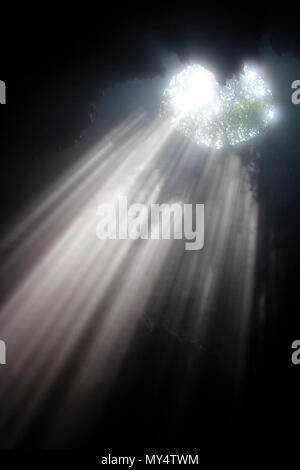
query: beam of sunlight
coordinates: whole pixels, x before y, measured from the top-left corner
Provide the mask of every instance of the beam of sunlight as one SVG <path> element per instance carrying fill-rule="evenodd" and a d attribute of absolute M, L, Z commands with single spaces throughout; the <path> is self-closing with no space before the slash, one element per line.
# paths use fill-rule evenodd
<path fill-rule="evenodd" d="M 5 287 L 1 292 L 0 332 L 7 345 L 9 372 L 0 383 L 1 405 L 1 432 L 6 434 L 5 447 L 9 448 L 18 441 L 70 368 L 62 397 L 52 418 L 52 424 L 43 437 L 46 446 L 70 434 L 77 420 L 85 413 L 89 393 L 101 383 L 112 383 L 122 365 L 139 321 L 143 321 L 151 328 L 162 327 L 178 337 L 191 342 L 222 357 L 225 368 L 234 370 L 235 378 L 240 376 L 247 343 L 254 277 L 256 243 L 257 207 L 247 181 L 247 172 L 236 155 L 232 154 L 227 158 L 213 150 L 200 154 L 197 146 L 174 132 L 167 123 L 159 118 L 153 119 L 144 113 L 132 117 L 117 127 L 88 152 L 45 193 L 3 240 L 0 280 Z M 200 252 L 186 252 L 183 240 L 99 240 L 95 235 L 97 206 L 103 202 L 115 202 L 120 195 L 126 195 L 129 203 L 140 202 L 148 205 L 161 202 L 205 203 L 205 246 Z M 99 403 L 104 404 L 107 391 L 99 387 Z M 167 365 L 162 357 L 162 368 Z"/>

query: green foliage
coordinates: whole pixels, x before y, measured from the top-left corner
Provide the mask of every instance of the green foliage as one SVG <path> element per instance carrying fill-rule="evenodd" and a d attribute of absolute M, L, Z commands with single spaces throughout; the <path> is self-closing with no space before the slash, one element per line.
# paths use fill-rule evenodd
<path fill-rule="evenodd" d="M 172 79 L 170 85 L 164 92 L 161 107 L 161 115 L 170 116 L 173 125 L 185 135 L 193 139 L 198 143 L 210 147 L 220 148 L 228 145 L 232 146 L 250 139 L 260 134 L 270 125 L 273 115 L 273 98 L 262 77 L 257 71 L 245 66 L 243 72 L 238 76 L 228 80 L 225 86 L 221 87 L 214 79 L 212 75 L 200 66 L 190 66 Z M 213 98 L 193 103 L 191 94 L 195 88 L 191 89 L 188 82 L 189 74 L 198 74 L 200 73 L 197 87 L 202 87 L 201 78 L 207 73 L 205 84 L 209 93 L 213 90 Z M 180 108 L 178 104 L 178 95 L 180 99 Z"/>

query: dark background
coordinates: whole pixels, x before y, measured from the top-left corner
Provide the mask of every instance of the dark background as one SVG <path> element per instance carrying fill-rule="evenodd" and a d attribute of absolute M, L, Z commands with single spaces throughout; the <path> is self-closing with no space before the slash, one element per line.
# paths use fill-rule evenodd
<path fill-rule="evenodd" d="M 208 369 L 208 390 L 199 383 L 184 419 L 166 413 L 158 441 L 152 445 L 196 446 L 204 434 L 212 444 L 217 442 L 237 445 L 238 439 L 254 450 L 271 444 L 273 454 L 284 448 L 288 453 L 297 447 L 299 412 L 299 369 L 291 363 L 291 342 L 300 337 L 299 316 L 299 280 L 300 258 L 299 245 L 300 169 L 299 108 L 290 102 L 291 82 L 300 78 L 282 65 L 282 54 L 290 53 L 298 65 L 300 57 L 300 40 L 297 14 L 290 5 L 269 6 L 250 2 L 241 6 L 199 3 L 195 5 L 173 3 L 129 5 L 125 3 L 112 5 L 109 9 L 103 4 L 52 4 L 16 5 L 6 9 L 2 19 L 0 77 L 7 85 L 7 105 L 0 108 L 1 128 L 0 146 L 1 164 L 0 199 L 1 203 L 1 225 L 3 229 L 27 203 L 71 162 L 51 158 L 54 151 L 72 145 L 91 124 L 91 112 L 104 129 L 122 117 L 122 110 L 109 118 L 98 114 L 92 104 L 98 102 L 108 86 L 135 78 L 149 78 L 164 74 L 163 58 L 166 53 L 176 53 L 183 63 L 192 60 L 210 66 L 222 83 L 236 71 L 246 59 L 261 60 L 260 46 L 267 37 L 275 55 L 272 78 L 274 95 L 283 107 L 284 117 L 276 135 L 256 143 L 262 157 L 258 160 L 248 149 L 242 154 L 245 164 L 253 166 L 252 178 L 261 206 L 259 226 L 259 245 L 256 279 L 256 303 L 262 286 L 266 294 L 266 317 L 262 326 L 254 315 L 250 354 L 243 397 L 238 407 L 232 406 L 232 436 L 227 434 L 228 409 L 217 407 L 213 416 L 199 417 L 196 410 L 199 401 L 220 393 L 218 373 L 212 378 Z M 153 430 L 162 411 L 167 409 L 174 382 L 180 374 L 180 361 L 175 357 L 166 388 L 155 402 L 151 401 L 151 391 L 143 385 L 155 381 L 155 370 L 160 358 L 154 353 L 163 343 L 177 341 L 162 331 L 140 344 L 141 359 L 128 358 L 132 375 L 137 377 L 136 389 L 140 392 L 132 397 L 125 378 L 120 377 L 120 384 L 101 422 L 90 423 L 89 430 L 74 446 L 98 448 L 100 442 L 145 447 L 152 441 Z M 19 447 L 33 448 L 38 440 L 39 422 Z M 139 411 L 144 407 L 149 408 L 142 435 L 136 427 Z M 181 345 L 180 357 L 189 357 L 191 345 Z M 114 440 L 116 426 L 118 430 L 118 440 Z M 183 420 L 188 423 L 182 434 Z M 143 360 L 149 365 L 143 372 Z M 201 419 L 208 427 L 202 430 Z"/>

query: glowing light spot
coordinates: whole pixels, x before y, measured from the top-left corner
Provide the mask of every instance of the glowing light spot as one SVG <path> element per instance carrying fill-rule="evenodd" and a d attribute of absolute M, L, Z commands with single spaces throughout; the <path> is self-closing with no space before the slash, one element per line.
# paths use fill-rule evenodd
<path fill-rule="evenodd" d="M 272 94 L 261 74 L 257 68 L 246 64 L 239 76 L 228 80 L 225 86 L 219 86 L 213 74 L 200 65 L 190 65 L 172 78 L 169 85 L 163 92 L 162 109 L 162 115 L 171 116 L 171 122 L 174 127 L 200 144 L 210 147 L 220 148 L 226 145 L 235 145 L 255 137 L 262 133 L 270 124 L 274 117 L 273 102 Z"/>

